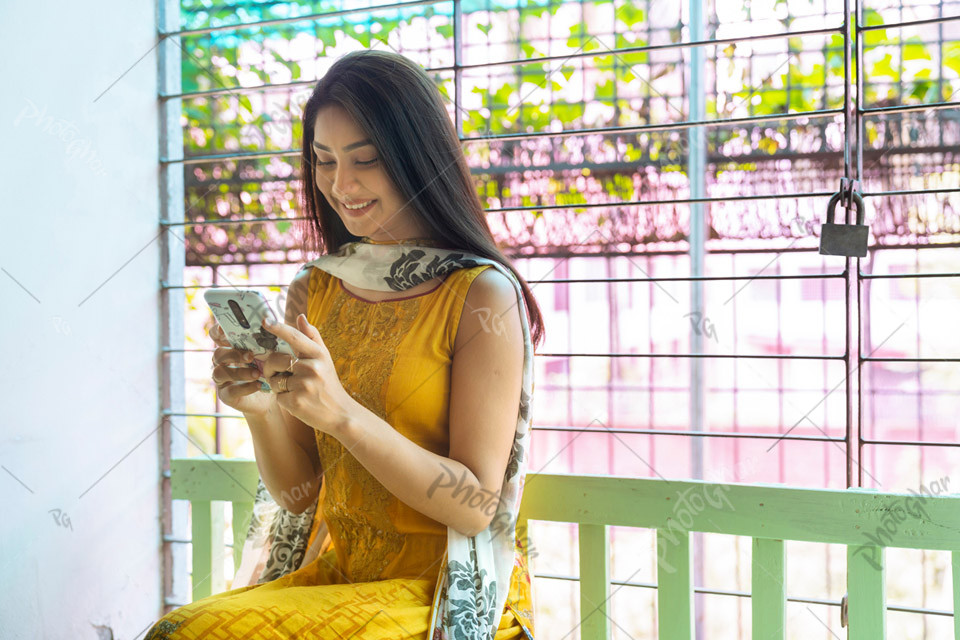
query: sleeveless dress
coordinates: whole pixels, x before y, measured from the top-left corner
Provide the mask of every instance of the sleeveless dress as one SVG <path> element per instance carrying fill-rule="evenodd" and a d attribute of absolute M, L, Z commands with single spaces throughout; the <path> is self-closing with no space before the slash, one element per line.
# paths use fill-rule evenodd
<path fill-rule="evenodd" d="M 447 527 L 399 501 L 332 436 L 316 431 L 316 441 L 324 474 L 308 547 L 312 547 L 318 534 L 324 537 L 318 554 L 298 569 L 271 581 L 212 595 L 167 613 L 149 631 L 144 640 L 300 638 L 373 640 L 411 638 L 425 639 L 446 545 Z M 347 291 L 340 279 L 316 267 L 309 277 L 307 319 L 320 330 L 344 388 L 359 402 L 416 444 L 444 457 L 449 456 L 449 411 L 450 367 L 458 328 L 469 285 L 489 264 L 451 271 L 440 285 L 425 293 L 375 302 L 362 299 Z M 514 539 L 517 556 L 506 603 L 494 640 L 533 640 L 533 596 L 526 540 Z"/>

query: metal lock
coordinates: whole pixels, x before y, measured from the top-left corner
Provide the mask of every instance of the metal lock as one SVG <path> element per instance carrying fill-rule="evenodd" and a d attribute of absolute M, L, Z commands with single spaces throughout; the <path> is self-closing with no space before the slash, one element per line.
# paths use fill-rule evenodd
<path fill-rule="evenodd" d="M 856 212 L 856 224 L 834 224 L 836 207 L 841 198 L 841 193 L 834 194 L 828 202 L 826 223 L 821 225 L 819 255 L 837 255 L 851 257 L 863 257 L 867 256 L 869 227 L 864 224 L 865 209 L 863 200 L 860 194 L 855 191 L 851 193 Z"/>

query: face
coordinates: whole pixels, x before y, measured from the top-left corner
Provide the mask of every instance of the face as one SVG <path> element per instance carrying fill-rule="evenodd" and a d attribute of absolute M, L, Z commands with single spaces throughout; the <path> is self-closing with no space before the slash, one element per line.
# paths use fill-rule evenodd
<path fill-rule="evenodd" d="M 426 236 L 419 224 L 412 209 L 397 190 L 385 171 L 378 151 L 352 118 L 342 107 L 331 105 L 320 109 L 315 120 L 313 147 L 316 164 L 314 172 L 318 188 L 340 217 L 348 231 L 354 235 L 389 241 Z"/>

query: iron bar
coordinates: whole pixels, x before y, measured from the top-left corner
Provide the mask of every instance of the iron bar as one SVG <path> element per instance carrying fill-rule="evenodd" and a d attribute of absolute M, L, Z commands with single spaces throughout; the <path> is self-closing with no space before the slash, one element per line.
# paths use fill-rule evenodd
<path fill-rule="evenodd" d="M 860 25 L 859 30 L 864 32 L 871 31 L 900 28 L 934 24 L 939 24 L 951 21 L 960 20 L 960 15 L 948 16 L 895 23 L 891 23 L 876 25 Z"/>
<path fill-rule="evenodd" d="M 887 605 L 886 610 L 893 611 L 945 616 L 952 617 L 953 613 L 949 611 L 893 605 Z M 701 587 L 693 587 L 694 592 L 705 594 L 749 598 L 753 595 L 749 592 L 731 590 L 713 589 Z M 789 602 L 805 603 L 826 606 L 840 606 L 842 602 L 822 599 L 787 596 L 785 600 Z M 531 578 L 540 578 L 571 581 L 579 581 L 579 577 L 558 574 L 542 573 L 530 571 Z M 610 584 L 625 586 L 656 589 L 658 585 L 653 583 L 626 581 L 610 579 Z"/>
<path fill-rule="evenodd" d="M 237 31 L 309 21 L 327 20 L 352 14 L 365 13 L 425 5 L 441 4 L 452 0 L 411 0 L 407 1 L 376 6 L 360 7 L 294 17 L 269 19 L 252 22 L 201 28 L 172 31 L 158 31 L 158 37 L 162 39 L 173 36 L 189 37 L 227 31 Z"/>
<path fill-rule="evenodd" d="M 799 198 L 830 197 L 834 192 L 827 191 L 823 192 L 792 193 L 782 194 L 765 194 L 676 199 L 626 201 L 595 203 L 549 204 L 534 206 L 503 207 L 486 209 L 486 213 L 550 211 L 549 210 L 605 208 L 609 207 L 650 206 L 719 202 L 762 200 L 775 199 L 779 200 Z M 239 224 L 259 222 L 283 222 L 306 221 L 309 217 L 278 217 L 274 216 L 236 219 L 225 219 L 175 222 L 161 221 L 161 226 L 181 226 L 233 224 Z"/>
<path fill-rule="evenodd" d="M 502 134 L 487 136 L 469 136 L 461 139 L 462 143 L 483 141 L 490 142 L 526 139 L 551 138 L 603 134 L 624 134 L 641 133 L 647 131 L 679 131 L 701 126 L 711 127 L 735 124 L 749 124 L 757 122 L 782 121 L 804 118 L 817 118 L 833 116 L 842 113 L 842 108 L 730 118 L 655 124 L 604 127 L 569 130 Z M 280 151 L 260 151 L 226 154 L 211 154 L 192 156 L 179 159 L 161 158 L 160 164 L 195 164 L 216 161 L 264 158 L 278 156 L 297 156 L 303 152 L 297 148 Z"/>

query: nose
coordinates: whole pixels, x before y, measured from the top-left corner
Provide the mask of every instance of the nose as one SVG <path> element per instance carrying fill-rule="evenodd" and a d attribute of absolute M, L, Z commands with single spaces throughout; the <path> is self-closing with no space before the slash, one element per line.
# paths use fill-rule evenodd
<path fill-rule="evenodd" d="M 341 194 L 349 197 L 349 194 L 357 191 L 358 186 L 351 168 L 346 166 L 346 163 L 339 163 L 336 167 L 336 171 L 332 185 L 333 194 Z"/>

